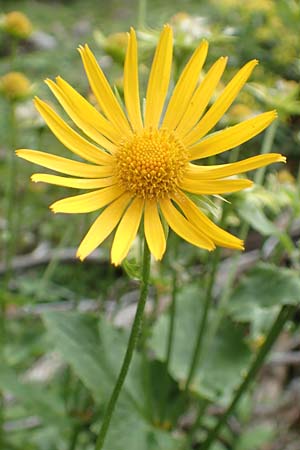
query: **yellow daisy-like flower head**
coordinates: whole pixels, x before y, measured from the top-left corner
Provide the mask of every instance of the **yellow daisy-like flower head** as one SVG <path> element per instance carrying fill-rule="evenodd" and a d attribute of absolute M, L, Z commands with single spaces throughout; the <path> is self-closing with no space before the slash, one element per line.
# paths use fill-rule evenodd
<path fill-rule="evenodd" d="M 36 182 L 42 182 L 91 191 L 60 200 L 51 205 L 53 212 L 72 213 L 84 213 L 103 209 L 78 247 L 78 257 L 82 260 L 94 250 L 116 229 L 111 251 L 112 264 L 118 265 L 125 258 L 143 220 L 143 230 L 151 252 L 158 261 L 163 257 L 166 247 L 166 238 L 162 222 L 163 218 L 172 230 L 189 243 L 208 250 L 221 246 L 236 249 L 243 249 L 243 242 L 217 226 L 202 212 L 190 198 L 189 194 L 223 194 L 237 191 L 251 186 L 252 181 L 230 177 L 271 163 L 286 160 L 280 154 L 259 155 L 239 162 L 214 166 L 196 165 L 193 161 L 215 155 L 238 146 L 264 130 L 277 117 L 274 111 L 267 112 L 213 134 L 209 134 L 233 102 L 256 66 L 257 60 L 248 62 L 229 82 L 212 106 L 207 107 L 225 69 L 227 59 L 223 57 L 217 60 L 199 84 L 199 77 L 207 55 L 208 45 L 206 41 L 201 42 L 187 63 L 168 100 L 167 100 L 172 64 L 172 28 L 166 25 L 161 33 L 150 72 L 145 100 L 144 115 L 141 111 L 138 72 L 137 42 L 134 30 L 130 30 L 124 68 L 124 107 L 120 104 L 88 46 L 80 47 L 79 50 L 90 85 L 100 107 L 101 113 L 96 109 L 65 81 L 59 77 L 55 81 L 45 80 L 50 89 L 82 134 L 72 128 L 48 105 L 40 99 L 35 100 L 36 107 L 55 135 L 69 149 L 89 163 L 75 161 L 38 151 L 24 149 L 16 151 L 19 157 L 70 176 L 66 177 L 48 174 L 36 174 L 31 178 Z"/>

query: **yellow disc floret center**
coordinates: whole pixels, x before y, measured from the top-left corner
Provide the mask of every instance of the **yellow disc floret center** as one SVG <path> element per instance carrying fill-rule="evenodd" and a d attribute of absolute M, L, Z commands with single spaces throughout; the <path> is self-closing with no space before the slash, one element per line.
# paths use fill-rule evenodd
<path fill-rule="evenodd" d="M 146 199 L 159 199 L 173 194 L 177 189 L 178 185 L 182 179 L 188 163 L 188 153 L 184 146 L 176 137 L 174 133 L 164 129 L 158 130 L 146 130 L 122 141 L 115 155 L 116 169 L 115 175 L 116 175 L 119 185 L 133 194 Z"/>

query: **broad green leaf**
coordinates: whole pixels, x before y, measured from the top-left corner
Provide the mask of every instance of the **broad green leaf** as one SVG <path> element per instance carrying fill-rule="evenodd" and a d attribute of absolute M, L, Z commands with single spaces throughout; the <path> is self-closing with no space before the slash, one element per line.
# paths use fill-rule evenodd
<path fill-rule="evenodd" d="M 0 373 L 0 389 L 10 393 L 16 397 L 20 402 L 23 405 L 30 410 L 32 414 L 38 414 L 45 423 L 49 422 L 65 426 L 69 424 L 69 420 L 66 415 L 63 403 L 59 398 L 46 390 L 46 387 L 43 387 L 35 383 L 22 383 L 15 372 L 11 369 L 2 365 Z"/>
<path fill-rule="evenodd" d="M 240 216 L 249 224 L 250 224 L 252 228 L 260 233 L 265 236 L 278 235 L 279 231 L 275 225 L 267 218 L 262 208 L 262 205 L 255 204 L 250 202 L 240 203 L 239 212 Z"/>
<path fill-rule="evenodd" d="M 101 319 L 98 332 L 98 320 L 93 317 L 77 313 L 47 312 L 43 317 L 51 338 L 55 346 L 64 358 L 72 367 L 75 372 L 86 386 L 93 394 L 96 400 L 107 401 L 112 390 L 125 353 L 127 341 L 127 334 L 116 329 L 110 324 Z M 132 379 L 136 378 L 132 375 L 127 377 L 124 393 L 130 397 L 133 402 L 140 403 L 140 391 L 138 391 L 139 384 Z M 135 373 L 140 362 L 138 358 L 135 357 L 129 373 Z"/>
<path fill-rule="evenodd" d="M 230 314 L 236 319 L 240 321 L 252 321 L 255 315 L 259 315 L 260 312 L 265 312 L 266 315 L 277 306 L 291 304 L 298 304 L 300 301 L 300 281 L 299 274 L 295 271 L 290 269 L 278 267 L 274 265 L 264 263 L 260 263 L 248 272 L 241 280 L 234 292 L 227 307 Z"/>
<path fill-rule="evenodd" d="M 269 443 L 275 438 L 276 432 L 275 426 L 271 424 L 258 424 L 260 425 L 253 426 L 242 433 L 234 449 L 235 450 L 259 450 L 264 446 Z"/>
<path fill-rule="evenodd" d="M 250 351 L 244 342 L 244 329 L 225 317 L 216 335 L 210 343 L 206 340 L 191 389 L 201 395 L 219 402 L 226 402 L 239 382 L 249 362 Z M 203 293 L 197 286 L 190 286 L 185 288 L 178 294 L 175 324 L 175 333 L 170 368 L 170 373 L 183 387 L 187 377 L 202 313 Z M 163 362 L 166 358 L 166 347 L 169 319 L 167 315 L 163 315 L 154 326 L 152 338 L 150 344 L 157 358 Z M 208 324 L 215 317 L 211 313 Z"/>
<path fill-rule="evenodd" d="M 65 360 L 70 364 L 77 375 L 93 394 L 96 400 L 106 402 L 111 394 L 126 348 L 128 337 L 127 333 L 115 329 L 113 325 L 102 319 L 99 324 L 95 318 L 76 313 L 56 313 L 52 312 L 44 315 L 44 319 L 48 330 L 53 341 Z M 145 367 L 142 358 L 136 354 L 134 360 L 127 377 L 126 382 L 118 402 L 105 446 L 105 450 L 121 450 L 129 448 L 133 450 L 149 450 L 153 449 L 176 450 L 178 441 L 173 438 L 169 433 L 154 426 L 153 421 L 152 408 L 156 400 L 154 396 L 156 392 L 154 388 L 152 376 L 159 377 L 158 367 L 153 367 L 148 363 L 149 367 Z M 147 376 L 146 371 L 150 368 Z M 99 431 L 99 425 L 96 431 Z"/>
<path fill-rule="evenodd" d="M 103 450 L 122 450 L 126 449 L 135 450 L 181 450 L 183 447 L 181 439 L 173 437 L 171 433 L 153 426 L 150 422 L 144 420 L 131 405 L 120 400 L 116 408 Z M 100 431 L 98 427 L 96 431 Z"/>

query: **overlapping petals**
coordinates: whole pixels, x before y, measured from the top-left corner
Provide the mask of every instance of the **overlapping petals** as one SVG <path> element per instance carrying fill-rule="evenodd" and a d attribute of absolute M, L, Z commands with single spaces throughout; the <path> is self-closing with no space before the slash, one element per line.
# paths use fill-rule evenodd
<path fill-rule="evenodd" d="M 65 121 L 45 102 L 36 97 L 35 105 L 49 127 L 66 148 L 84 161 L 78 161 L 40 151 L 22 149 L 17 151 L 18 156 L 38 165 L 65 175 L 61 176 L 45 173 L 37 173 L 32 176 L 33 181 L 89 191 L 56 201 L 50 206 L 54 212 L 73 213 L 83 213 L 102 210 L 78 247 L 77 255 L 82 261 L 115 230 L 111 253 L 112 264 L 118 265 L 125 259 L 143 221 L 143 231 L 149 248 L 155 259 L 160 260 L 166 251 L 166 237 L 162 220 L 181 238 L 195 246 L 211 251 L 220 246 L 242 250 L 243 242 L 212 222 L 190 198 L 188 194 L 205 195 L 225 194 L 248 188 L 252 185 L 251 180 L 235 176 L 273 163 L 286 161 L 283 156 L 273 153 L 251 157 L 237 162 L 213 166 L 199 165 L 196 161 L 227 151 L 242 144 L 263 131 L 276 117 L 276 111 L 266 112 L 229 128 L 216 132 L 211 132 L 234 101 L 249 78 L 258 61 L 254 60 L 244 65 L 229 82 L 214 103 L 208 106 L 226 67 L 227 58 L 221 56 L 198 82 L 208 53 L 208 42 L 202 41 L 187 63 L 172 93 L 168 95 L 172 65 L 173 39 L 172 28 L 166 24 L 160 36 L 151 68 L 145 98 L 145 113 L 143 118 L 138 73 L 138 52 L 135 30 L 130 30 L 124 68 L 124 109 L 115 95 L 95 57 L 87 45 L 79 47 L 79 51 L 90 86 L 99 105 L 99 109 L 95 108 L 70 85 L 59 76 L 55 81 L 45 80 L 48 86 L 73 123 L 75 128 Z M 133 136 L 142 135 L 145 130 L 161 130 L 172 137 L 188 156 L 184 172 L 174 189 L 160 196 L 155 196 L 155 185 L 150 197 L 139 195 L 123 186 L 117 173 L 116 156 L 125 139 L 129 142 Z"/>

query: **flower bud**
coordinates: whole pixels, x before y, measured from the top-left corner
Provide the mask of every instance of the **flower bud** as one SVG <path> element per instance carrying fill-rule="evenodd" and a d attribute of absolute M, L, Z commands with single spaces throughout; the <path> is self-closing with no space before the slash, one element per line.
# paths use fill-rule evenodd
<path fill-rule="evenodd" d="M 30 21 L 27 16 L 22 13 L 18 11 L 12 11 L 4 16 L 2 26 L 5 31 L 9 34 L 17 38 L 22 39 L 29 37 L 32 32 L 32 25 Z"/>
<path fill-rule="evenodd" d="M 0 78 L 0 93 L 6 98 L 11 101 L 21 100 L 25 98 L 31 94 L 31 86 L 30 82 L 27 77 L 23 74 L 19 72 L 10 72 Z"/>

